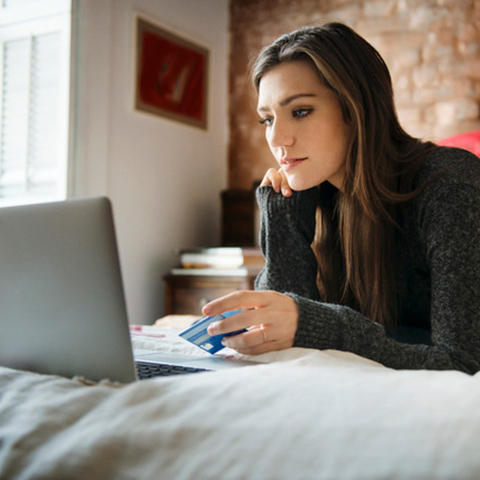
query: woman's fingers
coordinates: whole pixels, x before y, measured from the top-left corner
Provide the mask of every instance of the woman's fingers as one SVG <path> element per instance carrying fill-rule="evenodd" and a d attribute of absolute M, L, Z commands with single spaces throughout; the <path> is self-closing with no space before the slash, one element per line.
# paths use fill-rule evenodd
<path fill-rule="evenodd" d="M 232 336 L 228 336 L 223 339 L 222 343 L 227 347 L 237 349 L 250 349 L 261 345 L 267 342 L 264 332 L 265 332 L 265 327 L 259 325 L 257 326 L 249 327 L 248 331 L 244 333 Z"/>
<path fill-rule="evenodd" d="M 260 185 L 260 186 L 264 186 L 268 185 L 272 187 L 276 193 L 282 193 L 286 197 L 292 196 L 292 191 L 287 179 L 282 169 L 277 170 L 271 167 L 266 173 Z"/>
<path fill-rule="evenodd" d="M 249 328 L 247 332 L 233 336 L 228 336 L 223 338 L 222 342 L 224 346 L 234 349 L 240 353 L 244 354 L 253 355 L 270 351 L 288 348 L 292 346 L 292 342 L 288 338 L 277 335 L 279 331 L 274 324 L 266 323 Z"/>
<path fill-rule="evenodd" d="M 240 309 L 244 310 L 257 308 L 262 306 L 265 300 L 262 294 L 266 292 L 260 291 L 254 291 L 246 290 L 244 291 L 237 291 L 219 298 L 210 302 L 203 307 L 202 311 L 204 315 L 209 316 L 219 315 L 225 312 Z M 233 319 L 242 314 L 240 314 L 229 317 Z M 218 332 L 222 334 L 226 332 Z"/>
<path fill-rule="evenodd" d="M 281 188 L 281 189 L 283 196 L 288 197 L 292 195 L 292 190 L 289 184 L 284 171 L 281 168 L 279 171 L 282 179 Z"/>
<path fill-rule="evenodd" d="M 280 175 L 278 171 L 273 168 L 270 168 L 266 173 L 262 181 L 260 186 L 265 186 L 267 185 L 272 186 L 275 192 L 279 193 L 280 192 L 282 180 Z"/>

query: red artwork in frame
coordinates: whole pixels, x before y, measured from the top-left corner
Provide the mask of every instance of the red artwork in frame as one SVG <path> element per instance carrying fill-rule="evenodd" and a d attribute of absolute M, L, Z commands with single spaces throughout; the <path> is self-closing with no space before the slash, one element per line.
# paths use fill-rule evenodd
<path fill-rule="evenodd" d="M 137 22 L 137 48 L 136 93 L 135 106 L 139 110 L 155 114 L 202 128 L 207 129 L 207 108 L 208 68 L 209 54 L 208 50 L 138 17 Z"/>

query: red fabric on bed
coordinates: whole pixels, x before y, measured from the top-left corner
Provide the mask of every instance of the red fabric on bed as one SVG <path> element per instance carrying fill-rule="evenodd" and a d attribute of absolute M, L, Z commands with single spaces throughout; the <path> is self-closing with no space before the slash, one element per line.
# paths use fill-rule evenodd
<path fill-rule="evenodd" d="M 455 147 L 462 148 L 480 156 L 480 130 L 467 133 L 457 135 L 440 140 L 436 142 L 439 145 Z"/>

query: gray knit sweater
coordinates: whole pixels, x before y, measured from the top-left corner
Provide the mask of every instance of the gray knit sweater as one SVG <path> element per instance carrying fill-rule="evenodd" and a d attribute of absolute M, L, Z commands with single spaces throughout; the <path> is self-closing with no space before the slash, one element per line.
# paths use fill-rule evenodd
<path fill-rule="evenodd" d="M 287 199 L 267 185 L 256 190 L 261 213 L 261 245 L 266 264 L 256 280 L 255 288 L 261 290 L 274 290 L 288 294 L 297 302 L 299 313 L 299 322 L 293 346 L 321 349 L 336 349 L 351 352 L 396 369 L 456 369 L 471 373 L 480 370 L 480 161 L 476 156 L 460 149 L 438 148 L 428 155 L 416 178 L 416 184 L 421 184 L 443 168 L 445 172 L 405 207 L 402 219 L 402 233 L 397 233 L 397 258 L 391 263 L 396 265 L 396 280 L 399 305 L 399 329 L 389 331 L 349 307 L 322 302 L 316 285 L 317 265 L 311 246 L 314 235 L 318 188 L 296 193 Z"/>

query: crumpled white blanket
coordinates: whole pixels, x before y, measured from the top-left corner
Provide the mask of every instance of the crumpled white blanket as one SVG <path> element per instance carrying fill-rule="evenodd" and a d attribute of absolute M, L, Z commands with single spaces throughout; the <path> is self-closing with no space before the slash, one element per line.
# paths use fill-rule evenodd
<path fill-rule="evenodd" d="M 100 384 L 88 386 L 79 379 L 68 379 L 0 368 L 0 479 L 125 479 L 212 480 L 245 479 L 252 480 L 369 479 L 480 479 L 480 375 L 472 376 L 456 372 L 394 371 L 347 353 L 301 349 L 291 349 L 261 356 L 264 364 L 240 369 L 142 381 L 127 385 Z"/>

